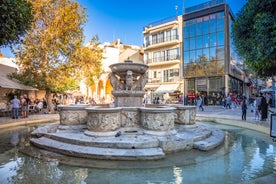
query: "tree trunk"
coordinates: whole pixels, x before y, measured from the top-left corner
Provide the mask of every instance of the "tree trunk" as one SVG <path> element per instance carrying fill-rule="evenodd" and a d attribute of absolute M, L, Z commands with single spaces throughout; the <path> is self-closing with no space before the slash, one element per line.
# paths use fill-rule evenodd
<path fill-rule="evenodd" d="M 53 101 L 52 103 L 52 95 L 51 91 L 47 90 L 46 91 L 46 96 L 45 96 L 47 104 L 47 108 L 50 114 L 51 112 L 51 114 L 55 113 Z"/>

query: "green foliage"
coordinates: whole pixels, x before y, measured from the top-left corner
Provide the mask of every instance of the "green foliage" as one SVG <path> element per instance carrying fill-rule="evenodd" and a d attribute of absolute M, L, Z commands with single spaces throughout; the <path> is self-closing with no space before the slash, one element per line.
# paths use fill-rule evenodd
<path fill-rule="evenodd" d="M 238 12 L 236 21 L 233 24 L 232 34 L 234 43 L 236 47 L 238 54 L 245 59 L 245 61 L 249 68 L 253 70 L 258 76 L 262 77 L 266 77 L 276 75 L 276 7 L 276 0 L 248 0 L 244 7 Z"/>
<path fill-rule="evenodd" d="M 32 9 L 31 3 L 30 3 L 26 0 L 1 0 L 0 7 L 0 46 L 6 46 L 18 43 L 20 42 L 21 38 L 26 32 L 30 27 L 33 20 Z"/>
<path fill-rule="evenodd" d="M 102 54 L 102 50 L 99 48 L 99 44 L 98 39 L 97 37 L 92 38 L 92 39 L 87 47 L 82 47 L 77 50 L 75 54 L 72 58 L 72 66 L 74 74 L 79 77 L 80 80 L 85 79 L 85 83 L 89 86 L 93 85 L 95 80 L 97 80 L 100 76 L 102 72 L 102 64 L 101 62 L 103 58 Z"/>
<path fill-rule="evenodd" d="M 79 5 L 75 0 L 58 0 L 54 1 L 50 0 L 30 0 L 33 6 L 34 20 L 31 30 L 29 30 L 22 43 L 15 51 L 17 56 L 24 71 L 20 75 L 20 80 L 30 85 L 35 86 L 40 89 L 45 89 L 52 92 L 62 92 L 67 90 L 76 89 L 78 83 L 81 79 L 81 76 L 77 76 L 76 69 L 83 70 L 86 66 L 90 66 L 91 71 L 97 70 L 98 68 L 93 68 L 95 63 L 100 61 L 96 59 L 89 61 L 90 55 L 99 54 L 95 49 L 90 52 L 86 51 L 83 55 L 81 50 L 87 50 L 81 46 L 84 40 L 83 31 L 83 27 L 87 17 L 84 8 Z M 87 52 L 88 56 L 84 55 Z"/>

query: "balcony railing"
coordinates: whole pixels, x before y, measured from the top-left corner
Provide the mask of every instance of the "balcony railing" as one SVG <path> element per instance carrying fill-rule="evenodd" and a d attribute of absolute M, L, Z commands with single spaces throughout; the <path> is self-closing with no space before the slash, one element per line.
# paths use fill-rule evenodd
<path fill-rule="evenodd" d="M 173 16 L 173 17 L 166 18 L 161 20 L 150 23 L 149 25 L 144 27 L 144 30 L 147 28 L 153 27 L 164 24 L 170 22 L 177 20 L 177 16 Z"/>
<path fill-rule="evenodd" d="M 225 0 L 212 0 L 207 2 L 206 2 L 198 5 L 186 8 L 183 10 L 185 11 L 184 14 L 186 13 L 190 13 L 193 12 L 207 8 L 209 8 L 220 4 L 225 3 Z"/>
<path fill-rule="evenodd" d="M 145 43 L 144 46 L 146 47 L 157 44 L 168 42 L 175 40 L 178 40 L 179 36 L 177 35 L 171 35 L 173 36 L 169 36 L 161 38 L 151 40 Z"/>
<path fill-rule="evenodd" d="M 177 60 L 178 60 L 180 59 L 180 55 L 169 55 L 167 56 L 157 57 L 150 59 L 146 60 L 146 63 L 149 64 L 155 63 L 166 62 Z"/>
<path fill-rule="evenodd" d="M 176 82 L 180 80 L 180 77 L 178 76 L 174 76 L 172 77 L 164 78 L 164 79 L 161 77 L 152 78 L 148 78 L 148 82 L 150 83 L 154 83 L 169 82 Z"/>

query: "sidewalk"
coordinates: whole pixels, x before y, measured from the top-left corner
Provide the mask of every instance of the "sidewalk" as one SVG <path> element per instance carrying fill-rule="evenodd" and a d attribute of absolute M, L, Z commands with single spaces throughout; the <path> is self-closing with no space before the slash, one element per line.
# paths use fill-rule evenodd
<path fill-rule="evenodd" d="M 271 113 L 269 112 L 267 121 L 263 121 L 255 120 L 255 113 L 253 109 L 253 107 L 248 107 L 246 121 L 242 120 L 242 112 L 241 107 L 234 108 L 230 109 L 225 109 L 221 106 L 204 106 L 204 111 L 197 111 L 196 120 L 199 121 L 211 121 L 218 122 L 218 123 L 230 125 L 242 127 L 262 132 L 268 134 L 270 133 L 270 115 Z M 276 108 L 270 108 L 270 110 L 276 112 Z"/>
<path fill-rule="evenodd" d="M 29 118 L 25 118 L 13 119 L 9 117 L 0 117 L 0 129 L 3 128 L 14 126 L 24 125 L 28 124 L 37 123 L 43 123 L 50 122 L 59 121 L 59 114 L 31 114 L 27 117 Z"/>

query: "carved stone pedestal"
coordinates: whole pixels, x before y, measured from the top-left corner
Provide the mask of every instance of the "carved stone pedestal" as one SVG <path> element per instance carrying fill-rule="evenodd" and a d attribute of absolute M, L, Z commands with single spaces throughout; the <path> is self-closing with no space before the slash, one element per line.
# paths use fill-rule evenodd
<path fill-rule="evenodd" d="M 87 121 L 86 122 L 87 114 L 86 108 L 90 106 L 86 105 L 68 105 L 70 106 L 59 105 L 60 113 L 60 124 L 63 125 L 86 125 Z"/>
<path fill-rule="evenodd" d="M 143 129 L 145 129 L 145 131 L 144 132 L 148 134 L 157 134 L 157 135 L 163 132 L 163 133 L 168 134 L 175 133 L 174 126 L 174 121 L 175 117 L 174 116 L 174 112 L 175 108 L 169 107 L 165 108 L 140 108 L 141 112 L 141 124 Z"/>
<path fill-rule="evenodd" d="M 104 135 L 105 132 L 113 132 L 115 136 L 117 130 L 121 127 L 121 109 L 123 108 L 88 108 L 86 109 L 88 113 L 87 116 L 87 125 L 88 131 L 95 132 L 100 132 L 101 135 Z"/>

